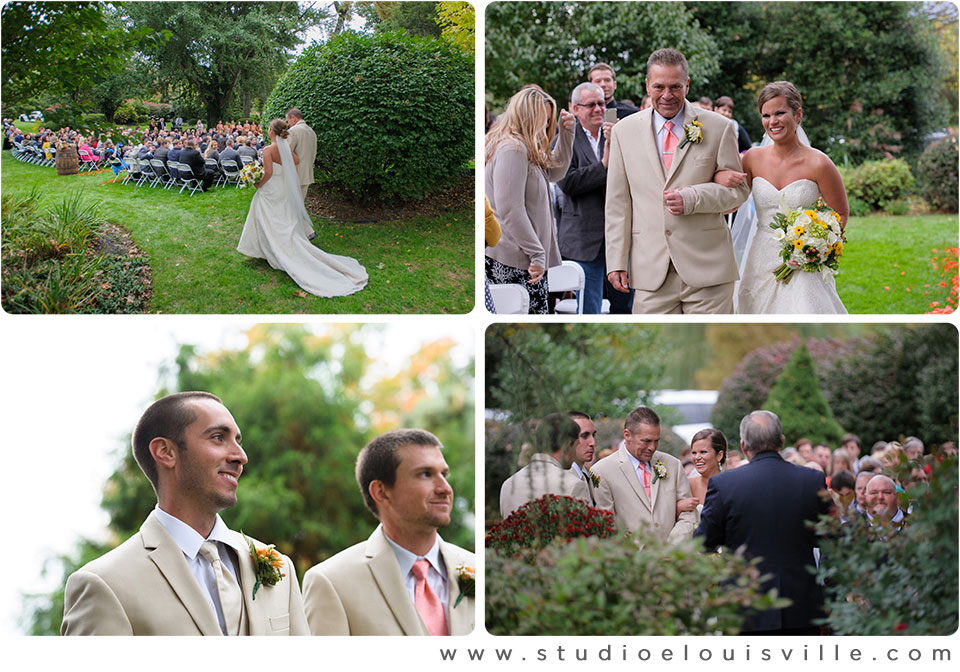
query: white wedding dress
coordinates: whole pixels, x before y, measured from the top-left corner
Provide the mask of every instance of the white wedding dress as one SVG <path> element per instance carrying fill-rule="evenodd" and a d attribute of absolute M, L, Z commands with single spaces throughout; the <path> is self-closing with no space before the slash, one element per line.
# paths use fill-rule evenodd
<path fill-rule="evenodd" d="M 323 297 L 345 296 L 364 289 L 369 279 L 363 266 L 353 258 L 326 253 L 312 244 L 306 236 L 313 231 L 312 223 L 304 206 L 291 151 L 286 140 L 276 137 L 282 164 L 272 163 L 273 175 L 253 197 L 237 249 L 241 253 L 247 256 L 265 259 L 272 268 L 284 271 L 302 288 L 312 294 Z"/>
<path fill-rule="evenodd" d="M 773 272 L 781 263 L 780 242 L 776 240 L 774 229 L 769 225 L 777 211 L 782 198 L 790 209 L 814 204 L 821 195 L 817 183 L 808 179 L 795 180 L 778 191 L 766 178 L 754 177 L 752 194 L 756 209 L 756 228 L 742 267 L 737 300 L 738 312 L 742 314 L 847 314 L 846 310 L 837 293 L 834 276 L 830 274 L 796 271 L 788 283 L 777 282 Z"/>

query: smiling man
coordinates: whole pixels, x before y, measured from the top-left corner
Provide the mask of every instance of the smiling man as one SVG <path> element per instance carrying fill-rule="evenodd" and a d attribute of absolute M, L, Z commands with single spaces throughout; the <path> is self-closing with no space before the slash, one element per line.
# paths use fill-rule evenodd
<path fill-rule="evenodd" d="M 401 429 L 385 433 L 371 441 L 358 455 L 355 474 L 367 507 L 381 522 L 367 540 L 351 547 L 306 571 L 303 584 L 305 609 L 311 633 L 321 635 L 466 635 L 474 629 L 475 605 L 472 589 L 465 590 L 465 580 L 472 584 L 475 567 L 474 554 L 442 540 L 436 530 L 450 524 L 454 493 L 447 480 L 449 469 L 441 451 L 442 444 L 432 433 L 417 429 Z"/>
<path fill-rule="evenodd" d="M 166 396 L 153 403 L 140 418 L 132 438 L 134 456 L 157 494 L 158 502 L 137 533 L 113 550 L 76 571 L 67 581 L 62 635 L 272 635 L 308 634 L 296 574 L 290 559 L 251 539 L 260 554 L 280 562 L 279 576 L 271 583 L 258 576 L 248 541 L 242 535 L 227 528 L 218 512 L 236 505 L 239 480 L 247 460 L 237 423 L 218 397 L 205 392 L 184 392 Z M 259 579 L 262 583 L 254 599 L 254 589 Z"/>

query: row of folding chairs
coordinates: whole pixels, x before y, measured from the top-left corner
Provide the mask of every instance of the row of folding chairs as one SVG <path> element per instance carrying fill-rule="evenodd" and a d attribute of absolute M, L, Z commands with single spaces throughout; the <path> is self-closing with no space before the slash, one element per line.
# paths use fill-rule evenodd
<path fill-rule="evenodd" d="M 51 147 L 46 150 L 41 149 L 31 145 L 24 145 L 21 143 L 13 142 L 13 147 L 11 151 L 13 157 L 20 161 L 25 163 L 47 167 L 51 167 L 55 166 L 55 157 L 56 151 L 55 147 Z M 45 151 L 50 153 L 51 158 L 47 159 Z"/>
<path fill-rule="evenodd" d="M 169 189 L 179 186 L 179 194 L 188 189 L 191 196 L 198 190 L 202 188 L 201 180 L 195 177 L 191 167 L 187 164 L 181 162 L 171 161 L 164 162 L 158 159 L 143 160 L 128 156 L 124 161 L 113 157 L 110 161 L 111 165 L 119 169 L 112 183 L 119 179 L 122 171 L 126 169 L 126 174 L 121 183 L 126 184 L 132 182 L 136 187 L 147 186 L 152 188 L 159 187 Z"/>

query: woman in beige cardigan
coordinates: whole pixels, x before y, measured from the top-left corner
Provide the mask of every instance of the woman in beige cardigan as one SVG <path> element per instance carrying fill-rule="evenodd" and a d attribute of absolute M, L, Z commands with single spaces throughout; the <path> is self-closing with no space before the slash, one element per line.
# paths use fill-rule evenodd
<path fill-rule="evenodd" d="M 560 124 L 557 123 L 557 105 L 549 95 L 537 88 L 528 87 L 515 94 L 486 137 L 485 191 L 502 229 L 502 238 L 496 247 L 487 249 L 485 255 L 485 270 L 488 281 L 493 284 L 522 284 L 529 290 L 529 314 L 544 314 L 548 312 L 546 269 L 561 264 L 548 182 L 560 180 L 566 173 L 571 159 L 575 117 L 565 110 L 560 109 Z M 559 131 L 559 137 L 553 148 L 552 143 Z"/>

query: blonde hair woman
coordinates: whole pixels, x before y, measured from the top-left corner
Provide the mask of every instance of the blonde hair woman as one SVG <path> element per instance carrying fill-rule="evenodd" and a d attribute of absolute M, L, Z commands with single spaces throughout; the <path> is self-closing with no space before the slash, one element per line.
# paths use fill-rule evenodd
<path fill-rule="evenodd" d="M 556 103 L 548 94 L 536 88 L 528 87 L 515 94 L 486 136 L 485 191 L 502 229 L 502 238 L 496 248 L 487 248 L 485 255 L 486 278 L 492 284 L 523 284 L 530 295 L 529 314 L 544 314 L 548 312 L 546 269 L 561 264 L 549 184 L 562 178 L 566 173 L 571 159 L 575 117 L 566 110 L 560 110 L 558 124 Z M 559 131 L 559 137 L 553 150 L 550 146 Z"/>

